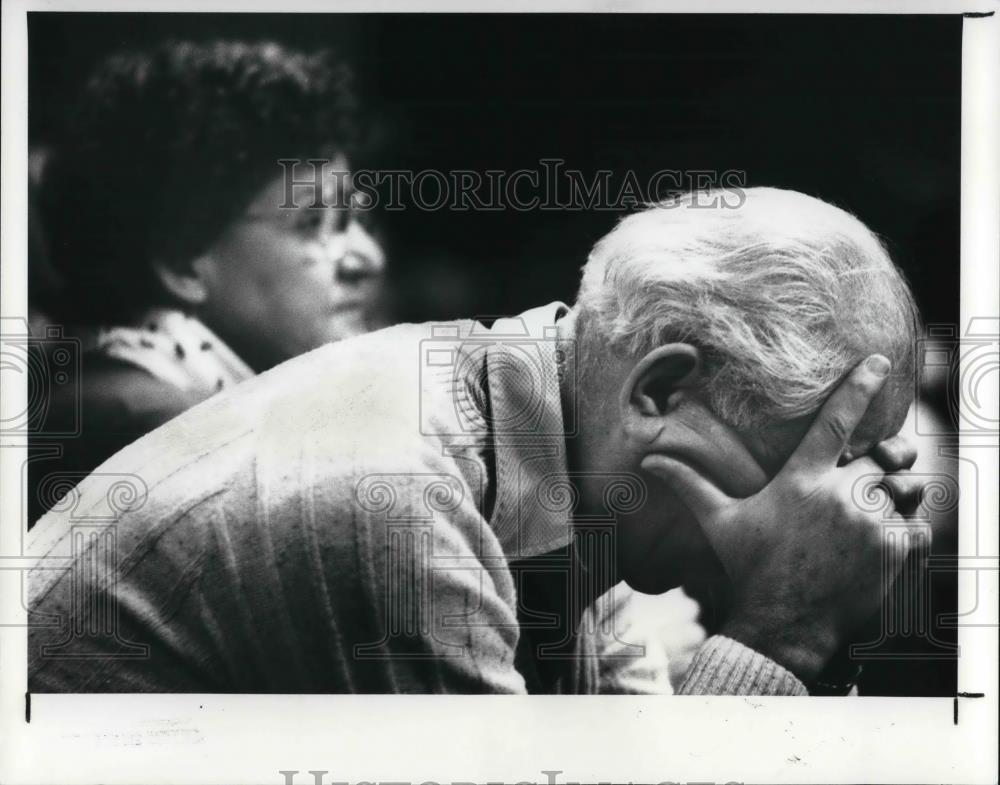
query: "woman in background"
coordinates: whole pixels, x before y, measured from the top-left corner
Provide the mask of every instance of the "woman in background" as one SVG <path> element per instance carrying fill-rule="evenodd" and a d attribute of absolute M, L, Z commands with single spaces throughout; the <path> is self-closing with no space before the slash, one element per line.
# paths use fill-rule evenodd
<path fill-rule="evenodd" d="M 93 74 L 68 121 L 66 139 L 47 160 L 38 198 L 49 259 L 61 285 L 44 301 L 50 318 L 81 342 L 81 377 L 53 391 L 44 430 L 55 433 L 74 430 L 60 425 L 80 421 L 77 437 L 53 440 L 40 433 L 33 440 L 29 479 L 29 522 L 33 522 L 69 488 L 117 450 L 200 401 L 300 353 L 370 330 L 378 316 L 384 258 L 381 248 L 365 226 L 366 212 L 354 206 L 347 163 L 359 140 L 357 108 L 350 90 L 350 71 L 324 53 L 308 56 L 274 44 L 221 41 L 207 43 L 169 42 L 150 52 L 118 54 L 106 59 Z M 305 159 L 324 159 L 331 162 L 318 173 Z M 286 192 L 286 175 L 302 183 Z"/>

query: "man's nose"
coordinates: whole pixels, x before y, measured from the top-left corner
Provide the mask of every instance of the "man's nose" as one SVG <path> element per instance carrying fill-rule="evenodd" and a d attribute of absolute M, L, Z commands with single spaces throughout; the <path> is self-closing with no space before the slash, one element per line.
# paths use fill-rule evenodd
<path fill-rule="evenodd" d="M 381 246 L 369 232 L 357 221 L 352 221 L 346 231 L 346 241 L 344 251 L 338 262 L 336 273 L 338 278 L 343 281 L 352 281 L 380 275 L 383 271 L 385 266 L 385 259 L 384 252 Z"/>

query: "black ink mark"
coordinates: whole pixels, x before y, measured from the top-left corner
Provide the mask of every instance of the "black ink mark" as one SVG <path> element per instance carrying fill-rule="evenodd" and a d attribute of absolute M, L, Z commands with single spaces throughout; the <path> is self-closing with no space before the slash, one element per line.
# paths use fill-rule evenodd
<path fill-rule="evenodd" d="M 30 692 L 25 692 L 25 722 L 30 724 L 31 718 L 31 696 Z"/>
<path fill-rule="evenodd" d="M 953 708 L 954 724 L 958 725 L 958 698 L 984 698 L 984 693 L 979 692 L 975 693 L 967 692 L 958 692 L 953 700 Z"/>

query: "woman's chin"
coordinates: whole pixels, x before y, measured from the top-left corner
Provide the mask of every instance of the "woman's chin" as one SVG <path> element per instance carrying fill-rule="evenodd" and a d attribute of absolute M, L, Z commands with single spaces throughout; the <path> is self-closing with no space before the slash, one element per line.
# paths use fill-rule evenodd
<path fill-rule="evenodd" d="M 369 322 L 366 312 L 359 308 L 349 308 L 337 312 L 332 315 L 327 323 L 325 332 L 326 336 L 324 343 L 336 342 L 361 335 L 370 331 Z"/>

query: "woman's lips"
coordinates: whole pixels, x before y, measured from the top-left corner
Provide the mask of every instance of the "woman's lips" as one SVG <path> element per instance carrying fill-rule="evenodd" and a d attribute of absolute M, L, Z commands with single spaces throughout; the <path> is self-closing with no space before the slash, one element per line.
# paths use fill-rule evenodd
<path fill-rule="evenodd" d="M 364 310 L 367 304 L 365 301 L 360 300 L 356 301 L 348 301 L 336 303 L 331 306 L 331 312 L 336 313 L 355 312 Z"/>

